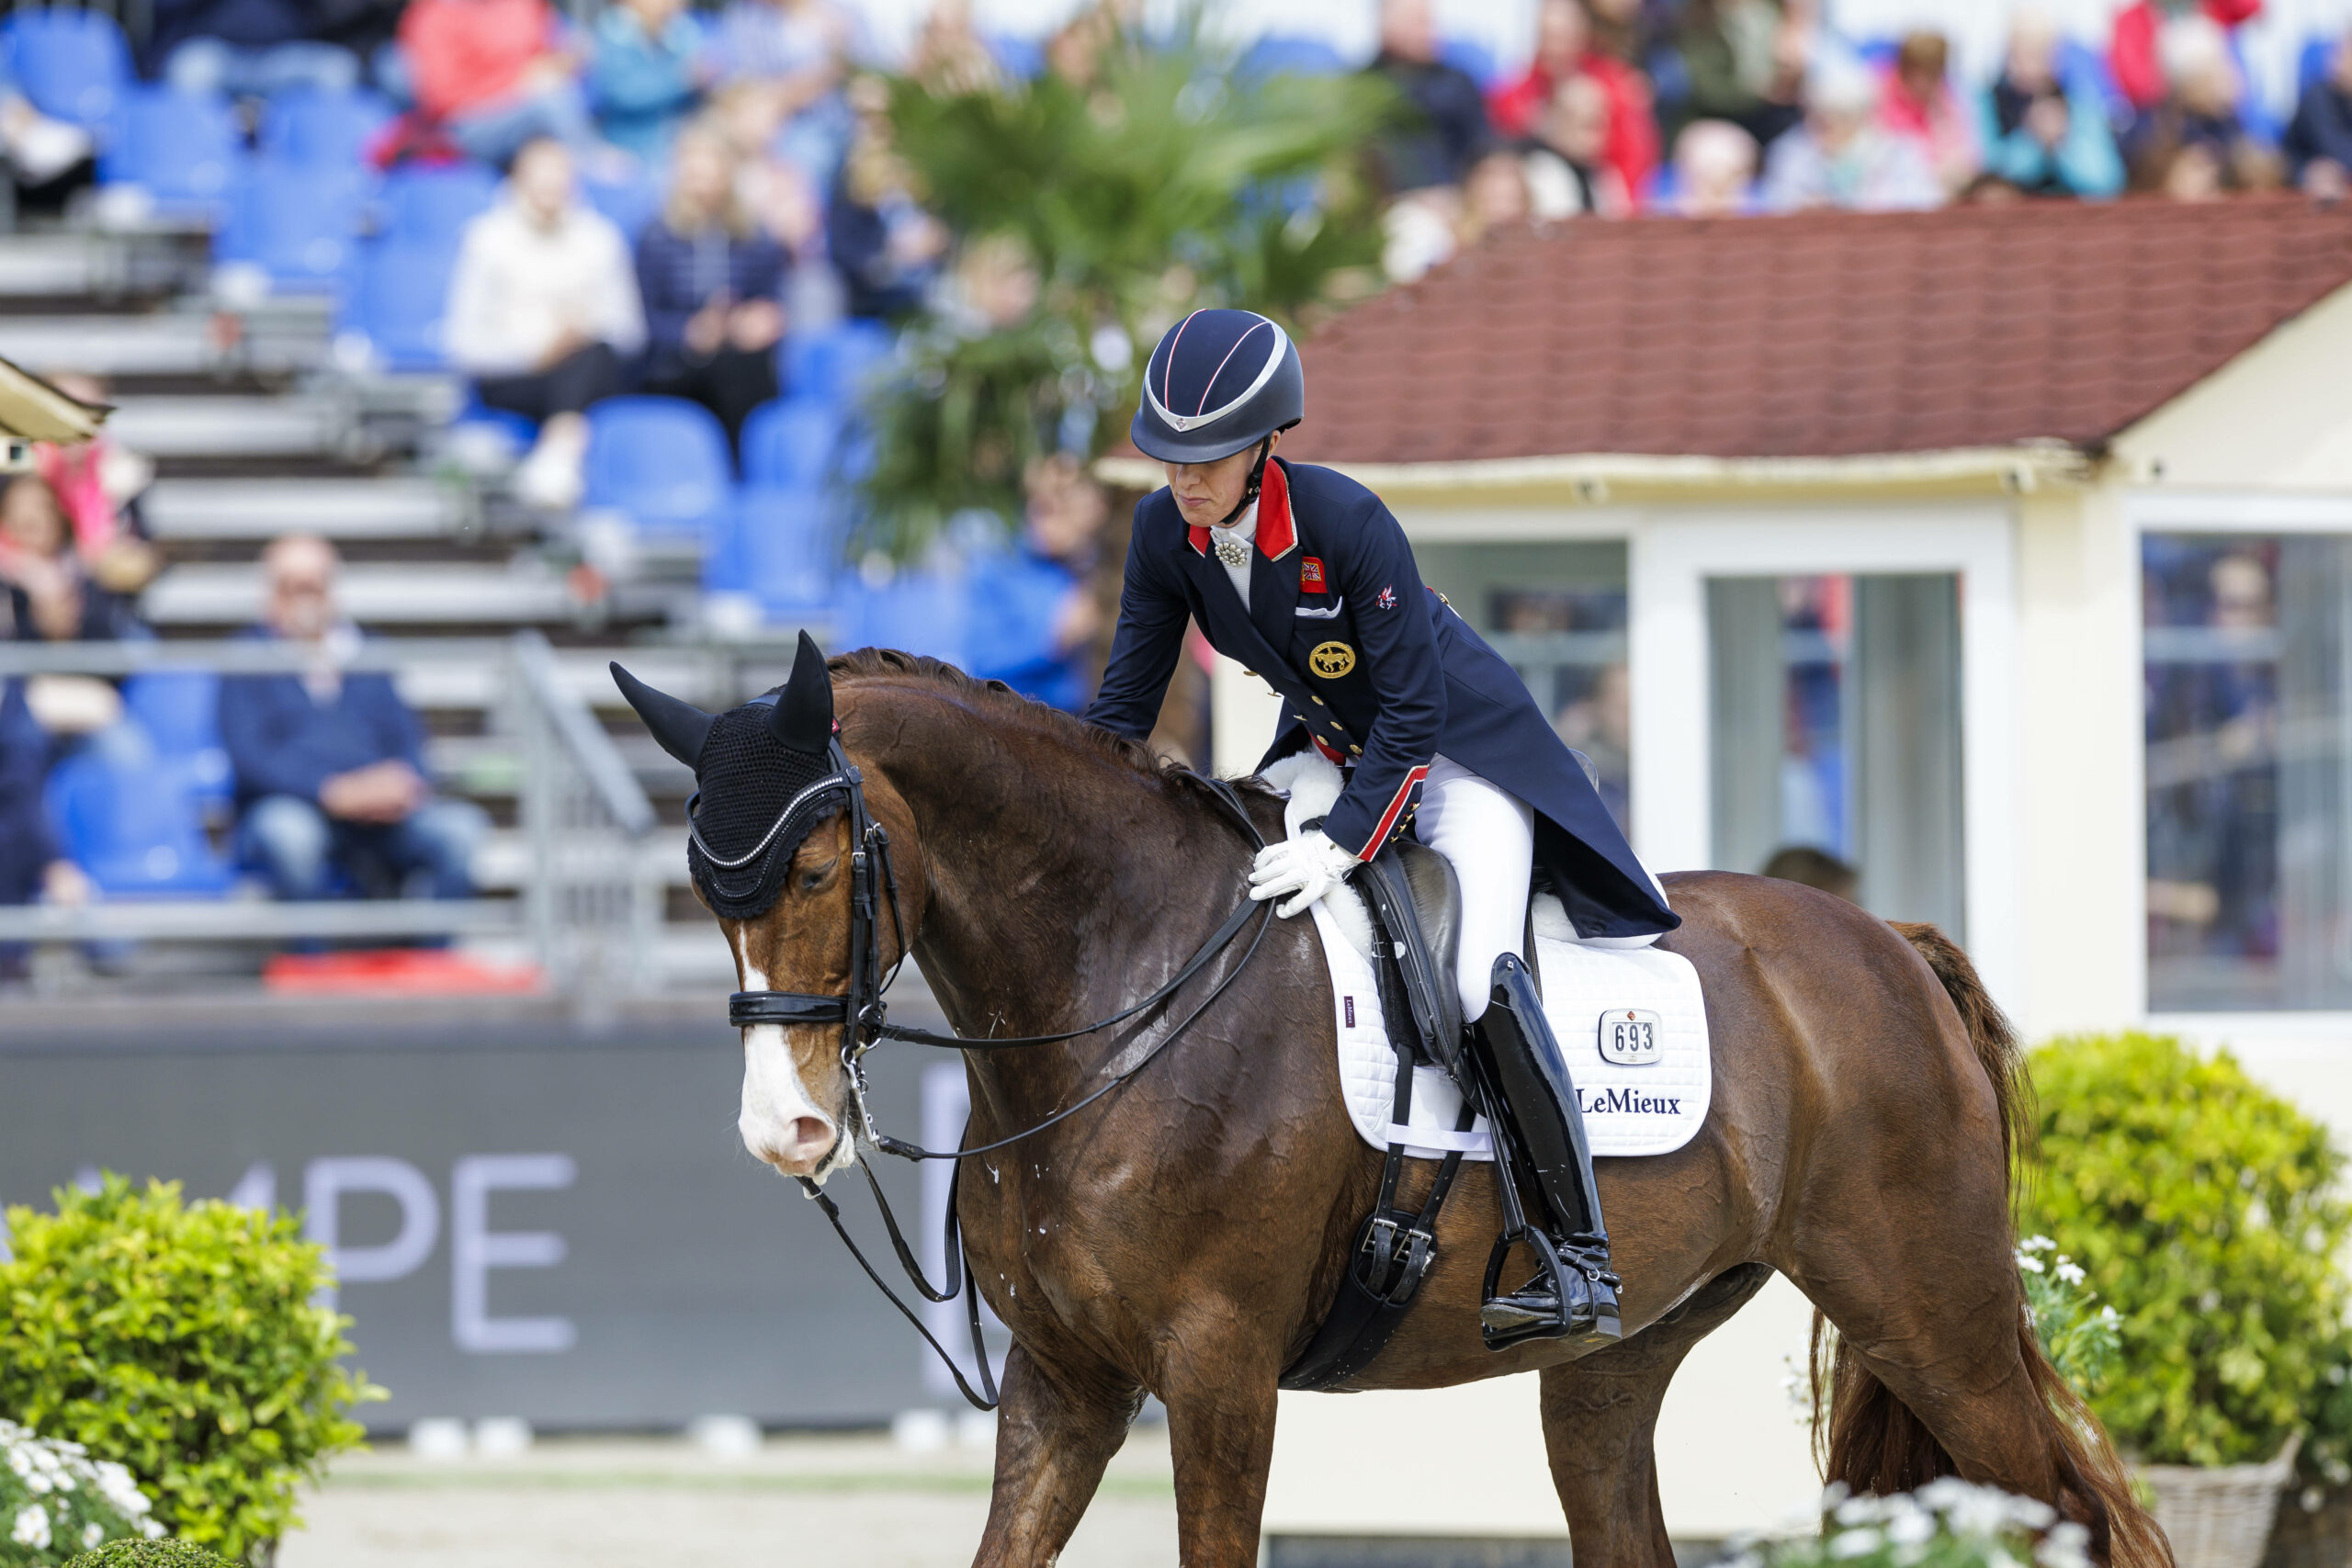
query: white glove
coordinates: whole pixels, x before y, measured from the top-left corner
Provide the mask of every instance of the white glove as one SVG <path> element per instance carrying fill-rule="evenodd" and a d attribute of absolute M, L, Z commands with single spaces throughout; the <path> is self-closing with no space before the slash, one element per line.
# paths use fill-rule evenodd
<path fill-rule="evenodd" d="M 1339 886 L 1359 860 L 1331 840 L 1321 829 L 1313 829 L 1301 836 L 1271 844 L 1258 852 L 1250 876 L 1250 897 L 1261 900 L 1296 895 L 1276 908 L 1275 914 L 1283 919 L 1294 917 Z"/>

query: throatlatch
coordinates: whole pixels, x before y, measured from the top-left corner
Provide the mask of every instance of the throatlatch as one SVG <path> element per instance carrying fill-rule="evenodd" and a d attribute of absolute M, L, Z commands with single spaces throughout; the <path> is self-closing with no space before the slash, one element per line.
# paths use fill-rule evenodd
<path fill-rule="evenodd" d="M 1619 1278 L 1611 1270 L 1608 1241 L 1580 1107 L 1564 1055 L 1553 1035 L 1529 971 L 1517 955 L 1508 953 L 1495 961 L 1488 1010 L 1469 1029 L 1470 1051 L 1496 1144 L 1498 1191 L 1506 1223 L 1486 1269 L 1480 1331 L 1490 1350 L 1544 1337 L 1598 1342 L 1620 1338 Z M 1513 1246 L 1523 1246 L 1535 1258 L 1536 1272 L 1520 1290 L 1498 1294 L 1503 1269 Z M 1530 1224 L 1517 1190 L 1522 1183 L 1537 1193 L 1551 1223 L 1542 1226 Z"/>

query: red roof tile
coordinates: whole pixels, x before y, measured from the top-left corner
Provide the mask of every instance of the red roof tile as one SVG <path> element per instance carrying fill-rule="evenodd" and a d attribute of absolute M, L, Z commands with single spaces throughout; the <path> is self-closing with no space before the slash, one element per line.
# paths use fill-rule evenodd
<path fill-rule="evenodd" d="M 2157 201 L 1959 208 L 1935 213 L 1569 223 L 1497 236 L 1416 284 L 1394 289 L 1340 316 L 1305 343 L 1309 417 L 1284 447 L 1302 460 L 1402 463 L 1598 454 L 1820 457 L 2000 446 L 2044 437 L 2093 447 L 2209 375 L 2352 276 L 2352 213 L 2281 197 L 2190 207 Z"/>

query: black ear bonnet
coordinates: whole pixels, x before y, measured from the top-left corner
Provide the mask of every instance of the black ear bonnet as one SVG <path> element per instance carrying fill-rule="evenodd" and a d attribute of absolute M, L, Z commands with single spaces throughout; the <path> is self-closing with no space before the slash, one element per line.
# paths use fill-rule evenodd
<path fill-rule="evenodd" d="M 781 894 L 793 856 L 810 833 L 832 819 L 846 806 L 850 785 L 844 761 L 834 742 L 831 684 L 820 652 L 804 632 L 792 676 L 786 683 L 735 709 L 713 716 L 676 714 L 685 705 L 645 687 L 616 666 L 616 680 L 673 756 L 690 745 L 698 790 L 689 802 L 689 872 L 705 902 L 722 919 L 750 919 L 767 912 Z"/>

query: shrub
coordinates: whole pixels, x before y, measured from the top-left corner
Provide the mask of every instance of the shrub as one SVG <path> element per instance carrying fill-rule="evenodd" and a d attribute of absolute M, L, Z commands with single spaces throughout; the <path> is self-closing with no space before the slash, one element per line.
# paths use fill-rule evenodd
<path fill-rule="evenodd" d="M 111 1543 L 72 1560 L 65 1568 L 229 1568 L 228 1564 L 213 1552 L 183 1541 L 160 1540 L 127 1540 Z"/>
<path fill-rule="evenodd" d="M 2136 1033 L 2056 1040 L 2033 1054 L 2044 1168 L 2023 1217 L 2081 1264 L 2090 1286 L 2118 1309 L 2120 1358 L 2090 1403 L 2117 1441 L 2144 1462 L 2214 1465 L 2269 1459 L 2313 1407 L 2346 1302 L 2335 1261 L 2352 1226 L 2352 1212 L 2332 1193 L 2343 1160 L 2323 1129 L 2250 1080 L 2227 1052 L 2201 1058 L 2172 1038 Z"/>
<path fill-rule="evenodd" d="M 293 1487 L 333 1453 L 357 1445 L 364 1432 L 346 1414 L 355 1404 L 382 1393 L 343 1368 L 347 1321 L 311 1303 L 328 1275 L 322 1249 L 300 1240 L 294 1221 L 208 1201 L 184 1206 L 177 1184 L 153 1183 L 143 1192 L 110 1175 L 97 1192 L 59 1190 L 54 1215 L 21 1207 L 6 1211 L 16 1258 L 0 1265 L 0 1407 L 46 1435 L 70 1438 L 126 1466 L 154 1498 L 157 1517 L 176 1534 L 238 1558 L 255 1555 L 297 1522 Z"/>
<path fill-rule="evenodd" d="M 123 1467 L 109 1461 L 94 1461 L 81 1444 L 44 1439 L 15 1423 L 0 1419 L 0 1568 L 46 1568 L 109 1540 L 162 1533 L 150 1517 L 151 1505 Z"/>
<path fill-rule="evenodd" d="M 1724 1568 L 2005 1568 L 2032 1562 L 2042 1568 L 2089 1568 L 2086 1529 L 2079 1524 L 2059 1521 L 2047 1505 L 1944 1476 L 1912 1494 L 1847 1497 L 1836 1487 L 1825 1500 L 1824 1529 L 1815 1536 L 1747 1546 L 1725 1561 Z"/>

